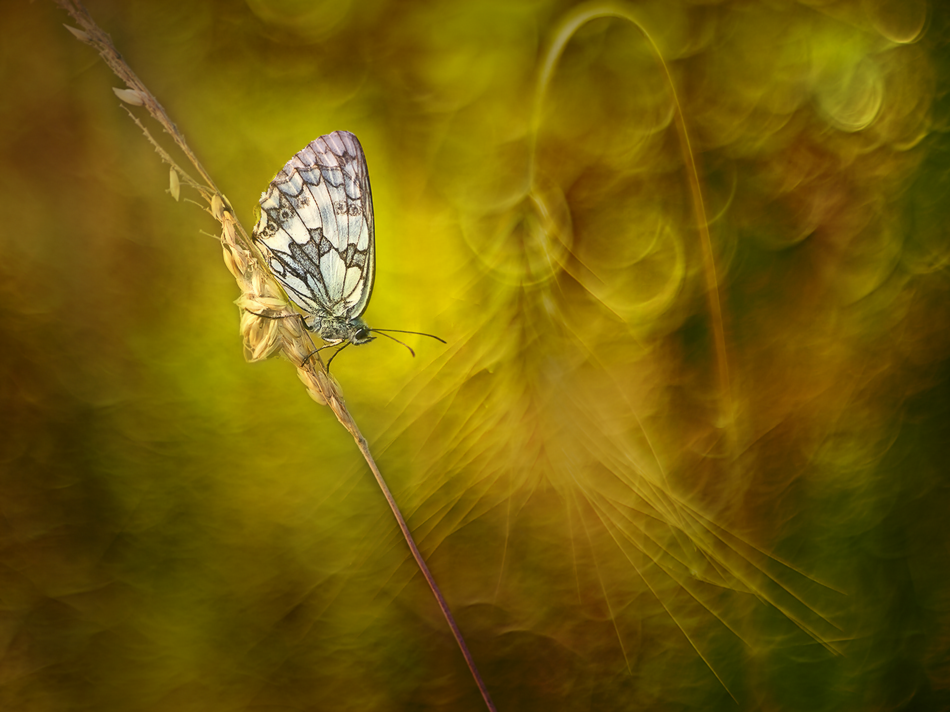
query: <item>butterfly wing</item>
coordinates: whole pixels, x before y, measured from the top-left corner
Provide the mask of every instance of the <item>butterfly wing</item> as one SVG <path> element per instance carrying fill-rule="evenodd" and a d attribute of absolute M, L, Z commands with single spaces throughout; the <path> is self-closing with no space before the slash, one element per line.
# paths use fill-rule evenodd
<path fill-rule="evenodd" d="M 319 318 L 332 317 L 351 319 L 363 315 L 369 303 L 375 276 L 375 238 L 372 199 L 365 156 L 356 135 L 343 131 L 337 131 L 315 139 L 293 157 L 276 176 L 260 199 L 261 217 L 254 229 L 254 239 L 260 245 L 273 273 L 295 303 L 311 316 Z"/>

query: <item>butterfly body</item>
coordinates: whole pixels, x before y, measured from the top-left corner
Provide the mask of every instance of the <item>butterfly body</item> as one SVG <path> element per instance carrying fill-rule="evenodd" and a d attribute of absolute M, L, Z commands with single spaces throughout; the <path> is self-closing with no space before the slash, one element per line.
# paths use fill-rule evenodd
<path fill-rule="evenodd" d="M 272 272 L 293 302 L 305 312 L 304 323 L 307 329 L 317 334 L 329 345 L 342 343 L 363 344 L 373 339 L 369 327 L 361 317 L 368 305 L 375 277 L 375 231 L 371 191 L 365 157 L 357 137 L 342 130 L 317 138 L 292 158 L 275 177 L 261 197 L 261 215 L 252 234 Z"/>
<path fill-rule="evenodd" d="M 357 345 L 365 344 L 374 339 L 370 334 L 370 327 L 359 317 L 347 318 L 330 316 L 321 320 L 317 319 L 310 323 L 305 320 L 308 329 L 319 334 L 322 340 L 329 344 L 348 342 Z"/>

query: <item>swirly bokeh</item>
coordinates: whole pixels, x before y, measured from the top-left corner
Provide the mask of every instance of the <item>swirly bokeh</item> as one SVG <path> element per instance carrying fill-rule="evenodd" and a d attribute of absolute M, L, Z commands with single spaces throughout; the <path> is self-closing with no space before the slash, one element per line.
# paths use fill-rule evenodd
<path fill-rule="evenodd" d="M 89 10 L 171 115 L 248 227 L 261 192 L 287 159 L 317 136 L 340 128 L 355 132 L 365 148 L 375 201 L 378 273 L 367 319 L 374 327 L 435 332 L 449 345 L 407 337 L 418 357 L 384 338 L 341 354 L 332 369 L 457 617 L 499 710 L 936 710 L 950 708 L 950 552 L 948 332 L 950 12 L 938 0 L 656 0 L 624 3 L 525 1 L 89 2 Z M 95 54 L 63 29 L 66 13 L 40 2 L 3 5 L 0 278 L 0 709 L 22 711 L 479 710 L 482 700 L 354 444 L 328 411 L 312 403 L 287 362 L 244 363 L 234 282 L 222 265 L 213 222 L 192 204 L 169 197 L 167 171 L 110 91 L 118 83 Z"/>

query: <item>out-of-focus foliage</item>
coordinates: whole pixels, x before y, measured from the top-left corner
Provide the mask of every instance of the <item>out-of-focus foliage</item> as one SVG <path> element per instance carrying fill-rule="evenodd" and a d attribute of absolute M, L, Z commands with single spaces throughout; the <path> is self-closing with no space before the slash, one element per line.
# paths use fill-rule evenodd
<path fill-rule="evenodd" d="M 416 360 L 385 339 L 341 355 L 333 368 L 450 602 L 500 710 L 932 710 L 950 708 L 950 548 L 948 335 L 950 12 L 937 0 L 639 2 L 583 5 L 550 1 L 89 2 L 90 11 L 172 115 L 249 227 L 258 196 L 285 160 L 316 136 L 338 128 L 356 132 L 366 149 L 376 204 L 379 267 L 369 324 L 439 333 L 450 345 L 420 342 Z M 109 90 L 116 82 L 96 56 L 61 27 L 67 16 L 47 1 L 0 5 L 2 31 L 0 349 L 0 710 L 147 711 L 481 709 L 478 693 L 353 443 L 329 413 L 311 402 L 284 361 L 245 365 L 237 332 L 236 291 L 203 213 L 166 195 L 167 172 Z M 684 156 L 696 159 L 713 252 L 705 253 Z M 685 153 L 669 84 L 652 42 L 670 72 L 692 143 Z"/>

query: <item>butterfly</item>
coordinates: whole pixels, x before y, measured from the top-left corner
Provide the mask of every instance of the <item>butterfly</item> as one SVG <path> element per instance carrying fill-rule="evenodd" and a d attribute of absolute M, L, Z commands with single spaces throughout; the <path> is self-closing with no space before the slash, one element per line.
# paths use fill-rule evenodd
<path fill-rule="evenodd" d="M 362 318 L 371 298 L 375 276 L 375 226 L 371 191 L 365 155 L 356 135 L 345 131 L 336 131 L 313 140 L 291 158 L 271 182 L 260 201 L 261 215 L 253 231 L 253 238 L 271 270 L 290 298 L 304 313 L 304 325 L 326 342 L 324 348 L 335 345 L 364 344 L 374 339 L 370 332 L 421 333 L 396 330 L 371 329 Z"/>

